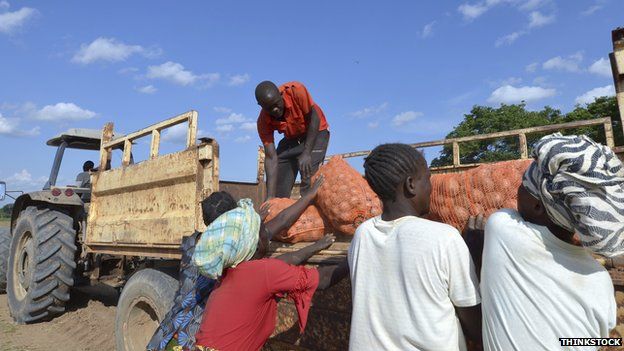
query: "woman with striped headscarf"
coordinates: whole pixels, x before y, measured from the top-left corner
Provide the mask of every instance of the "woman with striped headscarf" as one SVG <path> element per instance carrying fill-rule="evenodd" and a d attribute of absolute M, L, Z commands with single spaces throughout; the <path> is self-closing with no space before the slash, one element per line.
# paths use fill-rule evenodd
<path fill-rule="evenodd" d="M 605 338 L 616 323 L 616 307 L 612 282 L 608 273 L 593 257 L 592 253 L 613 257 L 624 252 L 622 233 L 624 229 L 624 172 L 621 162 L 609 148 L 596 143 L 586 136 L 564 136 L 557 133 L 540 139 L 536 144 L 532 155 L 534 161 L 524 175 L 522 184 L 518 191 L 518 211 L 502 210 L 490 216 L 485 227 L 485 238 L 481 276 L 481 286 L 483 317 L 483 340 L 485 350 L 564 350 L 561 338 Z M 587 350 L 593 347 L 565 346 L 566 350 Z"/>

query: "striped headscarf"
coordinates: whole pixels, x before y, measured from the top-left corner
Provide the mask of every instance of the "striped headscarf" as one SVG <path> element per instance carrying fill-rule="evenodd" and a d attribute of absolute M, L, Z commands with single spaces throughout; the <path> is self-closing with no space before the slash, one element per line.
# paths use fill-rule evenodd
<path fill-rule="evenodd" d="M 201 236 L 195 248 L 193 256 L 193 264 L 197 266 L 201 274 L 212 279 L 218 279 L 226 268 L 235 267 L 240 263 L 249 260 L 255 253 L 259 239 L 260 217 L 254 210 L 252 201 L 248 199 L 241 199 L 238 203 L 238 207 L 234 209 L 224 213 L 212 222 Z"/>
<path fill-rule="evenodd" d="M 535 160 L 526 171 L 523 178 L 523 185 L 535 197 L 542 201 L 551 220 L 556 224 L 569 231 L 578 233 L 583 246 L 599 254 L 610 257 L 624 253 L 624 170 L 621 162 L 610 148 L 595 142 L 586 136 L 563 136 L 560 132 L 544 137 L 537 142 L 532 154 Z"/>

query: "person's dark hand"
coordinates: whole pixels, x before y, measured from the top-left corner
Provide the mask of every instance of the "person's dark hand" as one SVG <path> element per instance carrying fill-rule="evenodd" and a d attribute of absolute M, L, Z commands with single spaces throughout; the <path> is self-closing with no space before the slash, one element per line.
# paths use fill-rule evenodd
<path fill-rule="evenodd" d="M 326 234 L 326 235 L 315 243 L 316 246 L 318 251 L 326 249 L 330 247 L 335 241 L 335 236 L 332 234 Z"/>
<path fill-rule="evenodd" d="M 324 175 L 321 174 L 314 182 L 307 193 L 311 196 L 316 196 L 317 193 L 324 181 Z"/>
<path fill-rule="evenodd" d="M 477 216 L 471 216 L 469 219 L 467 229 L 471 231 L 484 231 L 486 222 L 484 217 L 482 213 Z"/>
<path fill-rule="evenodd" d="M 464 231 L 464 239 L 474 262 L 478 277 L 480 278 L 480 272 L 484 242 L 484 231 L 486 220 L 482 213 L 477 216 L 471 216 L 468 221 L 468 223 Z"/>
<path fill-rule="evenodd" d="M 307 152 L 303 152 L 298 158 L 298 166 L 302 176 L 302 178 L 309 178 L 311 174 L 312 164 L 311 159 L 311 155 Z"/>
<path fill-rule="evenodd" d="M 260 207 L 260 211 L 259 214 L 261 218 L 262 222 L 264 222 L 270 212 L 271 204 L 265 203 Z"/>

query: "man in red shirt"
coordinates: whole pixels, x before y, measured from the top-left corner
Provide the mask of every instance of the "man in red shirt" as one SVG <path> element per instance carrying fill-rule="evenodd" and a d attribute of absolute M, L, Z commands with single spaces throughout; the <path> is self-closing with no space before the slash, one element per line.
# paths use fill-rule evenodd
<path fill-rule="evenodd" d="M 266 159 L 265 164 L 267 191 L 267 198 L 280 197 L 289 198 L 297 175 L 301 173 L 301 193 L 305 193 L 310 188 L 310 178 L 324 160 L 330 136 L 326 119 L 324 114 L 320 107 L 315 103 L 304 85 L 298 82 L 288 82 L 278 87 L 270 81 L 263 81 L 256 87 L 255 94 L 257 102 L 262 108 L 257 121 L 257 127 L 260 138 L 264 146 Z M 274 138 L 274 131 L 285 135 L 276 148 Z"/>

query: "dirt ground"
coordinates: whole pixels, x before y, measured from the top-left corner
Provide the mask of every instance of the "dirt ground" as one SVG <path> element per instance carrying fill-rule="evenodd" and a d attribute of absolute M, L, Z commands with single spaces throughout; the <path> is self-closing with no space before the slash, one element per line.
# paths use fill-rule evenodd
<path fill-rule="evenodd" d="M 66 351 L 101 350 L 115 350 L 114 333 L 115 311 L 118 297 L 116 291 L 106 286 L 98 286 L 75 289 L 67 313 L 48 322 L 39 323 L 30 325 L 18 325 L 12 322 L 7 305 L 7 294 L 0 295 L 0 351 L 27 351 L 62 350 Z"/>

